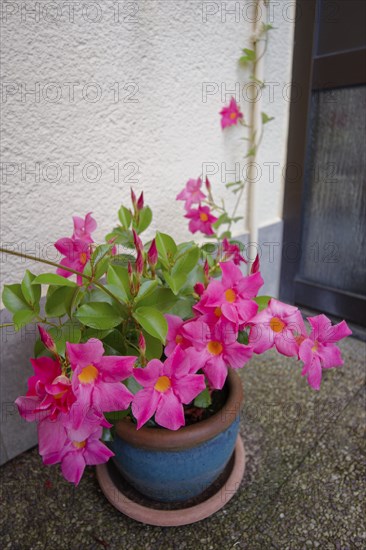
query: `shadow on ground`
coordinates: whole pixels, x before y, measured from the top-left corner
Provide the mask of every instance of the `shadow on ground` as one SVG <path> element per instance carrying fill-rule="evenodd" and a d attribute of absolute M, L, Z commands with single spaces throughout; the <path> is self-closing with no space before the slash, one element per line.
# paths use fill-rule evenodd
<path fill-rule="evenodd" d="M 31 550 L 153 550 L 268 549 L 292 550 L 314 548 L 322 550 L 345 550 L 366 547 L 366 535 L 364 497 L 365 459 L 365 344 L 352 338 L 341 344 L 345 362 L 344 367 L 324 373 L 321 392 L 314 392 L 301 377 L 298 364 L 271 351 L 254 359 L 240 371 L 245 393 L 245 404 L 241 419 L 241 431 L 247 454 L 247 463 L 245 477 L 235 497 L 213 517 L 196 524 L 177 528 L 162 528 L 142 525 L 120 514 L 107 502 L 98 486 L 93 469 L 88 468 L 78 488 L 74 488 L 63 479 L 57 467 L 44 467 L 36 449 L 26 452 L 1 468 L 1 545 L 2 549 Z"/>

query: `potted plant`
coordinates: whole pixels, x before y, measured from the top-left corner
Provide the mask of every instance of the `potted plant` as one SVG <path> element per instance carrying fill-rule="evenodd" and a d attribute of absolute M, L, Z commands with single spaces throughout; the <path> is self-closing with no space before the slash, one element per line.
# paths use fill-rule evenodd
<path fill-rule="evenodd" d="M 153 240 L 144 244 L 139 236 L 153 219 L 150 208 L 144 205 L 143 194 L 137 199 L 132 190 L 132 209 L 120 206 L 119 223 L 106 238 L 106 244 L 96 245 L 91 237 L 96 224 L 90 213 L 84 218 L 74 217 L 73 237 L 59 239 L 54 245 L 64 257 L 54 271 L 36 276 L 27 270 L 21 283 L 4 286 L 3 299 L 17 329 L 29 323 L 37 323 L 40 333 L 31 362 L 34 372 L 28 381 L 28 392 L 16 400 L 21 417 L 38 423 L 39 451 L 46 465 L 60 463 L 64 478 L 78 485 L 86 465 L 104 464 L 112 457 L 125 479 L 150 500 L 183 502 L 198 496 L 218 478 L 231 458 L 237 441 L 242 393 L 240 381 L 235 371 L 249 361 L 253 353 L 261 353 L 273 346 L 282 354 L 298 358 L 304 364 L 302 373 L 313 388 L 319 389 L 323 369 L 343 364 L 339 350 L 334 343 L 351 333 L 344 321 L 334 326 L 323 314 L 310 318 L 310 335 L 297 308 L 258 294 L 263 283 L 257 258 L 246 275 L 239 266 L 247 263 L 239 244 L 219 235 L 220 219 L 214 216 L 211 186 L 206 179 L 206 196 L 200 179 L 189 181 L 177 198 L 185 201 L 191 232 L 201 231 L 217 240 L 199 246 L 192 241 L 176 244 L 170 235 L 158 232 Z M 41 305 L 41 287 L 47 287 L 45 305 Z M 239 467 L 239 482 L 243 472 Z M 48 260 L 38 260 L 52 265 Z"/>
<path fill-rule="evenodd" d="M 244 470 L 244 450 L 238 433 L 240 410 L 243 397 L 240 379 L 236 373 L 255 354 L 260 354 L 273 347 L 281 354 L 298 359 L 303 365 L 302 374 L 314 389 L 320 389 L 322 370 L 342 365 L 341 353 L 335 343 L 351 333 L 345 321 L 333 326 L 324 314 L 309 318 L 309 334 L 298 308 L 259 294 L 263 284 L 258 257 L 249 266 L 245 248 L 232 238 L 232 226 L 241 218 L 236 215 L 246 182 L 236 181 L 225 186 L 238 197 L 233 212 L 229 214 L 224 203 L 215 201 L 209 179 L 201 177 L 189 180 L 176 199 L 183 202 L 191 232 L 204 234 L 210 241 L 198 244 L 192 241 L 177 244 L 170 235 L 158 231 L 153 239 L 143 243 L 141 236 L 151 223 L 152 211 L 144 202 L 143 192 L 139 197 L 131 190 L 131 207 L 121 206 L 118 213 L 119 223 L 106 237 L 105 243 L 97 245 L 91 236 L 97 225 L 90 212 L 84 218 L 74 217 L 72 237 L 58 239 L 54 246 L 63 257 L 59 264 L 1 248 L 2 252 L 42 262 L 52 267 L 52 272 L 35 275 L 27 270 L 21 283 L 5 285 L 2 296 L 4 305 L 13 315 L 16 330 L 29 323 L 38 324 L 40 337 L 35 346 L 27 393 L 16 400 L 21 417 L 38 424 L 39 451 L 46 465 L 60 463 L 63 476 L 77 486 L 87 465 L 97 465 L 100 485 L 114 506 L 138 520 L 161 525 L 176 525 L 193 522 L 208 516 L 224 505 L 238 489 Z M 246 124 L 237 102 L 232 98 L 229 105 L 221 110 L 221 125 L 223 129 L 240 124 L 250 131 L 247 157 L 254 158 L 262 135 Z M 251 65 L 256 83 L 256 44 L 252 50 L 245 49 L 240 62 Z M 267 24 L 254 40 L 260 40 L 272 27 Z M 127 490 L 120 487 L 115 473 L 131 487 Z M 112 458 L 115 465 L 114 473 L 104 465 Z M 267 124 L 272 118 L 262 112 L 262 125 Z M 41 302 L 42 286 L 46 292 L 45 303 Z"/>

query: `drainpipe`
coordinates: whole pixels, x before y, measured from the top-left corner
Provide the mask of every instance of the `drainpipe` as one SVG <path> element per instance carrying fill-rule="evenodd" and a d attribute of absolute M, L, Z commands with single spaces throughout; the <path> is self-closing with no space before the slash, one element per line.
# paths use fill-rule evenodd
<path fill-rule="evenodd" d="M 254 153 L 249 159 L 247 174 L 249 186 L 248 189 L 248 216 L 249 241 L 254 248 L 258 243 L 258 215 L 257 208 L 259 191 L 258 184 L 255 180 L 258 175 L 256 165 L 257 152 L 255 148 Z M 263 81 L 263 74 L 264 56 L 261 55 L 264 47 L 264 42 L 256 42 L 258 37 L 263 23 L 266 23 L 266 17 L 267 9 L 263 0 L 256 0 L 254 11 L 253 34 L 251 40 L 251 45 L 252 49 L 255 53 L 255 59 L 259 59 L 253 63 L 253 75 L 255 82 L 259 81 Z M 262 129 L 261 112 L 261 91 L 257 83 L 252 86 L 248 87 L 248 95 L 251 101 L 250 105 L 249 118 L 250 132 L 248 150 L 253 149 L 260 138 Z M 254 261 L 256 255 L 250 250 L 251 259 L 250 264 Z"/>

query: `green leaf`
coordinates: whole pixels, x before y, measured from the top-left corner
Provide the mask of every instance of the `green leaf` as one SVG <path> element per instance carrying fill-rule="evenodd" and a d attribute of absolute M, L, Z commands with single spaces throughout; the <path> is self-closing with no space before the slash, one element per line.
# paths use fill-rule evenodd
<path fill-rule="evenodd" d="M 120 266 L 125 267 L 127 268 L 129 261 L 132 265 L 135 261 L 135 257 L 133 255 L 129 254 L 120 254 L 113 256 L 111 259 L 111 264 Z"/>
<path fill-rule="evenodd" d="M 111 428 L 107 428 L 103 427 L 101 439 L 104 442 L 112 442 L 114 439 L 113 435 L 112 430 Z"/>
<path fill-rule="evenodd" d="M 255 51 L 251 49 L 245 48 L 242 50 L 249 59 L 250 61 L 254 61 L 256 57 Z"/>
<path fill-rule="evenodd" d="M 13 317 L 14 327 L 16 331 L 20 330 L 23 326 L 33 321 L 34 320 L 36 315 L 34 311 L 30 310 L 20 310 L 15 313 Z"/>
<path fill-rule="evenodd" d="M 167 322 L 165 318 L 161 312 L 156 309 L 152 307 L 140 307 L 132 314 L 135 319 L 142 327 L 147 332 L 152 336 L 159 339 L 164 345 L 166 337 L 168 327 Z"/>
<path fill-rule="evenodd" d="M 41 285 L 32 285 L 33 280 L 35 279 L 35 275 L 28 270 L 26 270 L 24 277 L 21 284 L 22 294 L 23 292 L 24 297 L 29 304 L 33 306 L 37 305 L 39 310 L 39 303 L 41 295 Z"/>
<path fill-rule="evenodd" d="M 145 206 L 139 213 L 139 222 L 137 226 L 136 227 L 136 232 L 139 234 L 146 230 L 149 226 L 151 223 L 153 215 L 151 210 L 149 206 Z"/>
<path fill-rule="evenodd" d="M 32 283 L 33 285 L 38 284 L 46 284 L 55 286 L 59 286 L 66 287 L 66 286 L 73 287 L 77 286 L 77 284 L 69 279 L 53 273 L 47 273 L 36 276 Z"/>
<path fill-rule="evenodd" d="M 125 386 L 131 391 L 131 393 L 135 394 L 140 390 L 142 389 L 142 386 L 137 382 L 133 376 L 131 376 L 126 380 L 124 382 Z"/>
<path fill-rule="evenodd" d="M 190 296 L 181 296 L 174 305 L 170 308 L 169 313 L 173 315 L 177 315 L 183 319 L 191 318 L 193 314 L 192 313 L 192 308 L 195 303 L 194 297 Z"/>
<path fill-rule="evenodd" d="M 241 344 L 248 345 L 249 341 L 249 337 L 247 332 L 245 331 L 239 331 L 237 341 Z"/>
<path fill-rule="evenodd" d="M 230 239 L 232 235 L 230 231 L 226 231 L 222 233 L 219 238 L 222 239 Z"/>
<path fill-rule="evenodd" d="M 182 255 L 178 257 L 172 270 L 172 275 L 174 276 L 177 274 L 187 274 L 191 272 L 197 264 L 200 256 L 200 249 L 196 246 L 191 248 Z"/>
<path fill-rule="evenodd" d="M 261 112 L 262 124 L 265 124 L 275 119 L 273 118 L 275 117 L 271 117 L 266 114 L 267 113 Z"/>
<path fill-rule="evenodd" d="M 61 287 L 57 287 L 51 286 L 47 292 L 47 296 L 45 308 L 46 314 L 51 317 L 61 317 L 67 313 L 71 308 L 72 301 L 74 297 L 74 287 L 66 286 Z"/>
<path fill-rule="evenodd" d="M 118 215 L 121 224 L 124 229 L 128 229 L 131 225 L 132 217 L 131 211 L 122 205 L 119 210 Z"/>
<path fill-rule="evenodd" d="M 131 297 L 129 283 L 129 279 L 128 272 L 126 268 L 121 266 L 115 265 L 114 266 L 110 265 L 108 269 L 107 276 L 107 280 L 108 284 L 112 285 L 119 288 L 120 292 L 119 298 L 123 296 L 123 300 L 127 301 Z"/>
<path fill-rule="evenodd" d="M 66 342 L 75 343 L 79 343 L 81 339 L 81 331 L 80 326 L 78 322 L 74 320 L 71 320 L 59 327 L 53 327 L 48 330 L 54 341 L 57 349 L 58 353 L 63 356 L 65 355 L 66 346 Z"/>
<path fill-rule="evenodd" d="M 22 289 L 20 284 L 12 284 L 10 285 L 5 285 L 2 295 L 2 299 L 5 306 L 11 313 L 15 313 L 22 310 L 26 309 L 31 310 L 30 306 L 27 302 L 23 294 Z"/>
<path fill-rule="evenodd" d="M 161 357 L 163 352 L 163 348 L 162 343 L 158 339 L 153 337 L 148 333 L 144 330 L 142 330 L 146 343 L 146 356 L 148 360 L 155 359 L 153 358 L 160 359 Z"/>
<path fill-rule="evenodd" d="M 152 306 L 154 307 L 163 313 L 168 313 L 172 309 L 179 299 L 178 297 L 174 295 L 170 289 L 166 288 L 156 288 L 153 294 L 142 297 L 139 303 L 139 306 Z"/>
<path fill-rule="evenodd" d="M 230 223 L 231 220 L 230 219 L 226 212 L 222 214 L 221 214 L 216 222 L 212 224 L 214 228 L 214 229 L 218 229 L 222 224 L 225 224 Z"/>
<path fill-rule="evenodd" d="M 266 308 L 271 298 L 271 296 L 258 296 L 252 299 L 259 305 L 258 313 L 259 312 Z"/>
<path fill-rule="evenodd" d="M 151 280 L 143 282 L 135 299 L 136 304 L 154 292 L 155 289 L 158 285 L 158 280 L 154 279 L 156 280 Z"/>
<path fill-rule="evenodd" d="M 177 250 L 177 247 L 173 239 L 168 235 L 163 233 L 157 232 L 156 235 L 156 244 L 158 251 L 159 255 L 159 259 L 164 261 L 168 266 L 176 254 Z"/>
<path fill-rule="evenodd" d="M 170 274 L 167 272 L 163 272 L 164 277 L 167 283 L 175 295 L 177 295 L 182 289 L 185 285 L 187 276 L 187 274 L 183 272 L 174 273 Z"/>
<path fill-rule="evenodd" d="M 117 326 L 122 322 L 122 318 L 114 308 L 109 303 L 97 302 L 90 302 L 79 307 L 75 315 L 76 318 L 83 324 L 92 328 L 104 330 L 113 328 Z"/>
<path fill-rule="evenodd" d="M 114 329 L 107 334 L 103 339 L 103 344 L 107 355 L 126 355 L 126 347 L 124 339 L 120 330 Z"/>
<path fill-rule="evenodd" d="M 126 409 L 128 410 L 118 411 L 116 411 L 104 413 L 105 418 L 109 421 L 107 422 L 115 422 L 124 418 L 130 414 L 130 409 Z"/>
<path fill-rule="evenodd" d="M 210 406 L 212 402 L 209 390 L 206 388 L 195 398 L 194 402 L 194 406 L 202 408 L 206 408 Z"/>
<path fill-rule="evenodd" d="M 256 152 L 256 148 L 255 146 L 251 148 L 250 148 L 247 153 L 245 157 L 246 158 L 255 156 Z M 241 189 L 239 188 L 235 190 L 234 193 L 238 192 Z"/>

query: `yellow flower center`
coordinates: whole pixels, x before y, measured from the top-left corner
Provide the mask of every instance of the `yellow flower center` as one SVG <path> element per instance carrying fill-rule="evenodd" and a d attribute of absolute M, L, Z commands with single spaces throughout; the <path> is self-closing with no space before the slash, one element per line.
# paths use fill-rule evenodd
<path fill-rule="evenodd" d="M 83 251 L 80 255 L 80 261 L 82 265 L 85 265 L 87 261 L 87 254 L 84 252 Z"/>
<path fill-rule="evenodd" d="M 273 332 L 279 333 L 282 332 L 286 325 L 285 324 L 281 319 L 277 317 L 273 317 L 270 321 L 270 328 L 271 328 Z"/>
<path fill-rule="evenodd" d="M 85 367 L 84 367 L 81 372 L 78 376 L 79 381 L 83 384 L 87 384 L 91 383 L 97 378 L 98 374 L 98 369 L 93 365 L 89 365 Z"/>
<path fill-rule="evenodd" d="M 234 290 L 233 289 L 229 289 L 225 291 L 225 297 L 227 301 L 227 302 L 232 303 L 236 300 L 236 294 Z"/>
<path fill-rule="evenodd" d="M 216 307 L 214 311 L 214 315 L 219 318 L 220 316 L 221 318 L 222 312 L 222 311 L 220 307 Z"/>
<path fill-rule="evenodd" d="M 208 216 L 205 212 L 201 212 L 200 215 L 200 220 L 204 222 L 208 221 Z"/>
<path fill-rule="evenodd" d="M 75 441 L 73 441 L 73 445 L 77 448 L 79 449 L 84 448 L 86 444 L 86 440 L 85 440 L 81 442 Z"/>
<path fill-rule="evenodd" d="M 236 112 L 232 112 L 231 114 L 230 112 L 230 119 L 234 120 L 235 118 L 236 120 L 237 114 Z"/>
<path fill-rule="evenodd" d="M 220 342 L 216 341 L 210 341 L 207 346 L 207 348 L 210 354 L 214 355 L 218 355 L 222 352 L 223 348 L 222 344 Z"/>
<path fill-rule="evenodd" d="M 313 347 L 310 349 L 314 352 L 316 352 L 318 349 L 319 345 L 318 341 L 315 341 Z"/>
<path fill-rule="evenodd" d="M 154 389 L 162 393 L 166 391 L 171 387 L 171 383 L 169 378 L 166 376 L 160 376 L 155 384 Z"/>
<path fill-rule="evenodd" d="M 177 335 L 175 338 L 175 342 L 178 344 L 182 343 L 183 341 L 183 337 L 181 335 Z"/>

